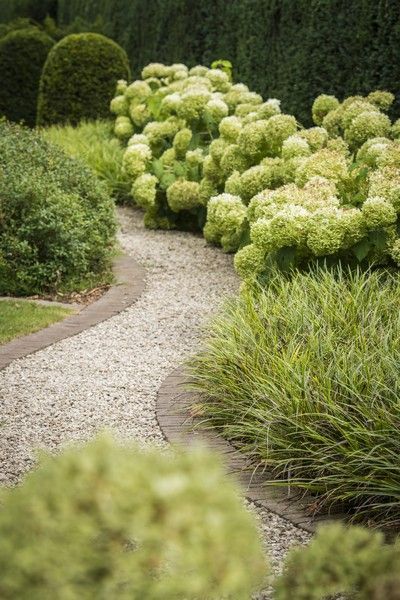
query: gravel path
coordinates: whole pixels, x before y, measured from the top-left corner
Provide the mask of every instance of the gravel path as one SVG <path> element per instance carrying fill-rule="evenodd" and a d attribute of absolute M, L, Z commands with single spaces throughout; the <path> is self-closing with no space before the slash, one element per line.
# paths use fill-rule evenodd
<path fill-rule="evenodd" d="M 65 443 L 87 439 L 103 428 L 112 429 L 119 438 L 160 444 L 164 442 L 155 417 L 155 397 L 161 382 L 194 348 L 199 340 L 202 325 L 221 303 L 224 297 L 237 289 L 238 282 L 232 268 L 232 258 L 207 245 L 202 237 L 186 233 L 151 231 L 143 229 L 141 212 L 122 208 L 119 212 L 121 226 L 120 241 L 125 251 L 144 265 L 147 271 L 147 288 L 137 302 L 122 313 L 74 337 L 59 342 L 51 347 L 13 363 L 0 373 L 0 484 L 14 484 L 34 463 L 33 449 L 40 448 L 55 450 Z M 310 536 L 275 515 L 256 509 L 269 551 L 276 565 L 292 543 L 305 543 Z"/>

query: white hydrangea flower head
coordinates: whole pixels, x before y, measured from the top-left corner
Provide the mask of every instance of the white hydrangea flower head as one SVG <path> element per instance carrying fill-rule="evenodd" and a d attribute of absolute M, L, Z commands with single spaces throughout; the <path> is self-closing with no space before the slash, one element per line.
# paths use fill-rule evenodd
<path fill-rule="evenodd" d="M 128 86 L 127 80 L 121 79 L 119 81 L 118 79 L 116 86 L 116 90 L 115 94 L 116 96 L 124 94 Z"/>
<path fill-rule="evenodd" d="M 400 168 L 399 168 L 389 166 L 387 167 L 380 168 L 370 173 L 369 178 L 369 187 L 368 192 L 369 196 L 373 197 L 377 196 L 383 198 L 392 204 L 398 214 L 400 211 Z"/>
<path fill-rule="evenodd" d="M 327 130 L 323 127 L 313 127 L 306 129 L 304 129 L 298 132 L 298 135 L 305 140 L 306 140 L 312 152 L 315 152 L 323 148 L 327 145 L 329 139 L 329 135 Z"/>
<path fill-rule="evenodd" d="M 203 151 L 201 148 L 197 148 L 194 150 L 190 150 L 186 152 L 186 154 L 185 159 L 187 164 L 191 167 L 195 167 L 203 164 L 205 158 L 204 155 Z"/>
<path fill-rule="evenodd" d="M 379 158 L 383 157 L 388 150 L 392 142 L 388 138 L 380 137 L 374 137 L 376 138 L 371 138 L 366 141 L 357 152 L 357 161 L 362 162 L 373 168 L 377 166 Z"/>
<path fill-rule="evenodd" d="M 280 103 L 281 104 L 280 100 L 274 98 L 270 98 L 265 102 L 261 104 L 256 107 L 259 119 L 267 119 L 273 116 L 281 113 Z"/>
<path fill-rule="evenodd" d="M 176 92 L 169 94 L 162 99 L 161 106 L 162 110 L 166 112 L 167 113 L 176 113 L 179 105 L 181 101 L 181 94 L 177 92 Z"/>
<path fill-rule="evenodd" d="M 194 67 L 192 67 L 189 71 L 189 75 L 192 76 L 197 76 L 204 77 L 208 73 L 209 69 L 206 67 L 202 65 L 198 65 Z"/>
<path fill-rule="evenodd" d="M 219 69 L 209 69 L 205 75 L 210 81 L 212 85 L 213 89 L 224 93 L 228 92 L 232 85 L 229 78 L 228 74 L 223 71 Z"/>
<path fill-rule="evenodd" d="M 148 162 L 152 159 L 152 154 L 151 150 L 147 144 L 135 144 L 128 147 L 124 153 L 123 162 L 123 168 L 125 173 L 129 175 L 135 180 L 140 175 L 145 172 Z"/>
<path fill-rule="evenodd" d="M 302 186 L 314 176 L 320 176 L 332 181 L 337 185 L 346 182 L 349 176 L 347 164 L 345 157 L 341 154 L 327 149 L 323 149 L 302 160 L 297 169 L 296 174 L 295 181 L 297 185 Z"/>
<path fill-rule="evenodd" d="M 228 177 L 236 170 L 242 172 L 247 169 L 249 165 L 249 161 L 243 154 L 240 147 L 236 144 L 232 144 L 227 147 L 222 156 L 220 163 L 221 171 L 222 176 Z"/>
<path fill-rule="evenodd" d="M 129 114 L 131 119 L 135 126 L 139 128 L 143 128 L 151 119 L 151 114 L 146 104 L 131 104 L 129 110 Z"/>
<path fill-rule="evenodd" d="M 267 144 L 268 154 L 270 156 L 278 156 L 281 152 L 283 142 L 289 137 L 297 132 L 297 122 L 294 116 L 283 114 L 279 114 L 272 117 L 266 121 L 265 134 Z"/>
<path fill-rule="evenodd" d="M 194 121 L 198 121 L 202 116 L 205 107 L 211 97 L 211 92 L 203 87 L 194 86 L 189 88 L 182 94 L 180 103 L 177 108 L 177 113 L 179 117 L 189 122 Z"/>

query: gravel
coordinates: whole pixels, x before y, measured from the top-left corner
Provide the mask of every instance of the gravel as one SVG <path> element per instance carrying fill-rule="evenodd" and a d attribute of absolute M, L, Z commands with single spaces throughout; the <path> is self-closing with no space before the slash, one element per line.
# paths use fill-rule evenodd
<path fill-rule="evenodd" d="M 137 302 L 120 314 L 79 334 L 13 363 L 0 373 L 0 484 L 12 485 L 19 481 L 22 474 L 34 466 L 36 448 L 54 451 L 68 443 L 87 440 L 100 430 L 109 429 L 120 439 L 161 445 L 165 443 L 155 417 L 155 398 L 162 381 L 195 347 L 199 340 L 202 328 L 211 314 L 215 312 L 226 296 L 237 291 L 238 281 L 232 267 L 232 257 L 206 244 L 202 237 L 187 233 L 144 230 L 141 212 L 130 209 L 119 209 L 120 241 L 124 250 L 145 266 L 147 272 L 146 289 Z M 253 506 L 260 524 L 273 564 L 277 566 L 290 545 L 307 542 L 309 535 L 273 514 Z"/>

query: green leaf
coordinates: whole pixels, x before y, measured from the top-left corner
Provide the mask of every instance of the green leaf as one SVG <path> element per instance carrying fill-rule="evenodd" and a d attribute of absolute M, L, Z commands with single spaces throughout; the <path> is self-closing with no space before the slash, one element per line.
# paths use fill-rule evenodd
<path fill-rule="evenodd" d="M 187 173 L 187 168 L 186 164 L 178 161 L 174 161 L 173 171 L 177 178 L 178 177 L 186 177 Z"/>
<path fill-rule="evenodd" d="M 161 188 L 165 190 L 176 181 L 176 176 L 172 173 L 164 173 L 164 174 L 160 179 L 160 184 Z"/>
<path fill-rule="evenodd" d="M 363 262 L 362 261 L 368 254 L 371 248 L 371 243 L 368 238 L 369 237 L 366 237 L 355 245 L 352 249 L 353 254 L 354 254 L 359 262 Z"/>

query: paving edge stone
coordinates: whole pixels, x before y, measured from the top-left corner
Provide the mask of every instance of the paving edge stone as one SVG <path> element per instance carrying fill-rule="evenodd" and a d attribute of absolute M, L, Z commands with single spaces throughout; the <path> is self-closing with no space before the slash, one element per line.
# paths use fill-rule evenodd
<path fill-rule="evenodd" d="M 124 255 L 116 258 L 113 262 L 113 271 L 116 283 L 102 296 L 96 301 L 76 313 L 57 323 L 31 334 L 17 338 L 5 344 L 0 346 L 0 370 L 5 368 L 14 361 L 45 348 L 61 340 L 75 335 L 123 311 L 135 302 L 145 289 L 145 269 L 130 256 Z"/>
<path fill-rule="evenodd" d="M 221 455 L 228 471 L 238 481 L 244 492 L 245 497 L 252 502 L 274 513 L 310 533 L 315 533 L 317 526 L 328 521 L 337 520 L 338 516 L 310 516 L 307 507 L 311 498 L 292 491 L 287 488 L 265 484 L 267 477 L 265 473 L 257 473 L 252 466 L 248 458 L 214 430 L 202 428 L 200 418 L 193 415 L 190 407 L 196 404 L 197 394 L 186 390 L 190 378 L 185 372 L 184 367 L 180 366 L 167 377 L 162 384 L 157 394 L 156 413 L 158 423 L 166 440 L 173 445 L 186 447 L 200 443 L 204 444 Z"/>

